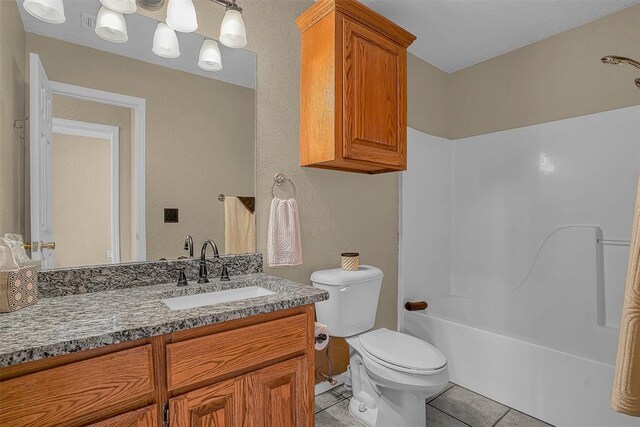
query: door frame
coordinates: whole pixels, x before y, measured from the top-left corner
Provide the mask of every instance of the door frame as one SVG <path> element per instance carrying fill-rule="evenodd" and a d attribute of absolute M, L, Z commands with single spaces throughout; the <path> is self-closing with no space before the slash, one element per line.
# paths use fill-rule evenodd
<path fill-rule="evenodd" d="M 134 197 L 132 197 L 133 223 L 135 239 L 135 250 L 133 256 L 133 261 L 146 261 L 146 224 L 145 201 L 145 154 L 146 132 L 146 99 L 74 85 L 51 81 L 52 93 L 72 98 L 100 103 L 115 106 L 128 108 L 133 111 L 134 118 L 133 122 L 134 134 L 133 187 Z"/>
<path fill-rule="evenodd" d="M 119 163 L 119 127 L 115 126 L 72 120 L 57 118 L 53 117 L 52 121 L 54 134 L 59 134 L 70 135 L 102 139 L 107 139 L 110 143 L 110 192 L 111 228 L 110 232 L 111 238 L 111 263 L 120 263 L 120 197 L 119 176 L 120 170 Z"/>

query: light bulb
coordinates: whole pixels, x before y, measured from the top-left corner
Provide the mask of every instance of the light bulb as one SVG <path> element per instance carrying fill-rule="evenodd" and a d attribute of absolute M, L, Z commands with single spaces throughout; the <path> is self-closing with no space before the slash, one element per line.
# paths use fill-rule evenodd
<path fill-rule="evenodd" d="M 102 6 L 97 15 L 95 32 L 98 36 L 105 40 L 116 43 L 125 43 L 128 39 L 126 22 L 123 15 L 119 13 Z"/>
<path fill-rule="evenodd" d="M 24 9 L 31 15 L 45 22 L 52 23 L 56 23 L 56 24 L 65 22 L 64 8 L 62 0 L 24 0 L 23 5 Z"/>
<path fill-rule="evenodd" d="M 106 7 L 116 12 L 124 14 L 128 14 L 136 12 L 137 6 L 135 0 L 100 0 L 101 3 Z"/>
<path fill-rule="evenodd" d="M 192 0 L 169 0 L 167 8 L 167 25 L 176 31 L 183 32 L 194 32 L 198 27 L 196 12 Z"/>
<path fill-rule="evenodd" d="M 222 64 L 221 53 L 218 44 L 215 40 L 205 39 L 200 50 L 199 57 L 198 66 L 202 69 L 208 71 L 218 71 L 222 69 Z"/>
<path fill-rule="evenodd" d="M 179 45 L 176 32 L 163 22 L 158 23 L 158 24 L 154 34 L 152 52 L 159 56 L 166 58 L 177 58 L 180 54 Z"/>
<path fill-rule="evenodd" d="M 227 9 L 221 25 L 219 41 L 224 45 L 231 48 L 243 48 L 247 45 L 246 31 L 241 12 L 234 9 Z"/>

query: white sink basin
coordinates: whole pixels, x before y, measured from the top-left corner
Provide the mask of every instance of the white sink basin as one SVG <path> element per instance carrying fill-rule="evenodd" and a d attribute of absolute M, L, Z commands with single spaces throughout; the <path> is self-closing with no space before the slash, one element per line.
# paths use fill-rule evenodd
<path fill-rule="evenodd" d="M 272 291 L 259 286 L 252 286 L 233 289 L 176 297 L 161 299 L 171 310 L 180 310 L 193 308 L 223 303 L 258 297 L 270 295 L 276 293 Z"/>

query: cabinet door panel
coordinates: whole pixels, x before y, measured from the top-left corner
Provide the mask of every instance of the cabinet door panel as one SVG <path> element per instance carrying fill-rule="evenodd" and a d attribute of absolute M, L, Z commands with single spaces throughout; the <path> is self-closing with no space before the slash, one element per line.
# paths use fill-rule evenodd
<path fill-rule="evenodd" d="M 303 353 L 310 338 L 306 329 L 307 317 L 303 313 L 293 316 L 179 342 L 167 345 L 168 387 L 171 390 L 192 386 L 202 382 L 215 380 L 226 375 L 233 374 L 270 361 Z"/>
<path fill-rule="evenodd" d="M 157 418 L 158 410 L 157 405 L 152 405 L 145 408 L 123 414 L 92 424 L 87 427 L 158 427 L 158 422 Z"/>
<path fill-rule="evenodd" d="M 14 426 L 21 425 L 79 425 L 98 418 L 100 414 L 108 415 L 129 410 L 152 402 L 155 385 L 153 374 L 152 349 L 150 345 L 143 346 L 117 352 L 29 374 L 3 381 L 0 390 L 0 425 Z"/>
<path fill-rule="evenodd" d="M 231 427 L 242 426 L 244 421 L 244 377 L 239 377 L 196 390 L 169 400 L 170 426 L 175 427 Z"/>
<path fill-rule="evenodd" d="M 351 159 L 369 161 L 403 169 L 406 163 L 405 151 L 406 139 L 406 66 L 406 51 L 393 42 L 368 28 L 344 17 L 343 22 L 344 43 L 343 82 L 344 87 L 343 100 L 343 157 Z"/>
<path fill-rule="evenodd" d="M 248 425 L 255 427 L 304 427 L 313 425 L 313 413 L 310 392 L 308 385 L 308 363 L 306 357 L 299 357 L 263 369 L 247 375 L 247 401 L 249 413 Z"/>

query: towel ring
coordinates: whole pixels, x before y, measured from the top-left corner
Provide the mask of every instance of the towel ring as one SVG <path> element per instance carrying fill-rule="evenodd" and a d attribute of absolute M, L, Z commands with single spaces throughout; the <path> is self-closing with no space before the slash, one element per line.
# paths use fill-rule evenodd
<path fill-rule="evenodd" d="M 281 186 L 286 182 L 288 181 L 292 185 L 293 189 L 293 196 L 295 199 L 296 195 L 296 188 L 293 182 L 289 179 L 282 173 L 277 173 L 274 177 L 274 182 L 272 186 L 272 197 L 275 198 L 274 190 L 276 185 L 280 187 Z"/>

